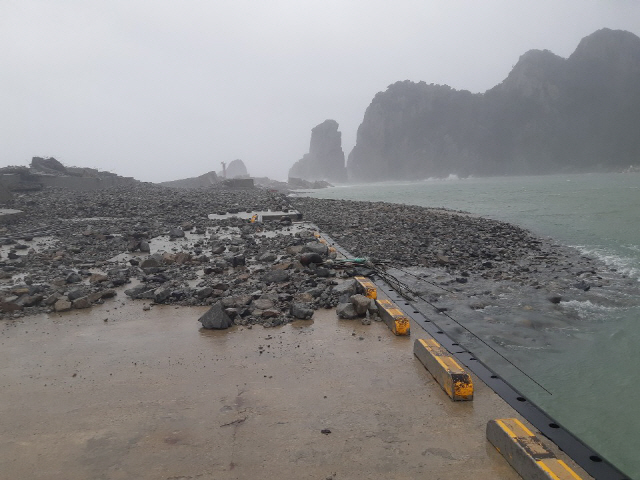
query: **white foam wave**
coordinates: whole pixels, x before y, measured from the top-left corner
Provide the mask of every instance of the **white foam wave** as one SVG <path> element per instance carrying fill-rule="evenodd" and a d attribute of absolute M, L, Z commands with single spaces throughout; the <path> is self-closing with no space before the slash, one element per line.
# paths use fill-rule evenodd
<path fill-rule="evenodd" d="M 576 248 L 583 253 L 601 260 L 608 266 L 616 268 L 617 271 L 621 273 L 637 279 L 640 281 L 640 266 L 637 258 L 620 256 L 620 255 L 604 248 L 591 246 L 577 245 Z"/>
<path fill-rule="evenodd" d="M 451 173 L 453 174 L 450 174 L 446 177 L 430 177 L 426 179 L 423 180 L 423 182 L 431 183 L 436 182 L 447 182 L 458 181 L 462 179 L 456 174 Z M 466 178 L 462 178 L 463 181 Z"/>
<path fill-rule="evenodd" d="M 589 300 L 571 300 L 567 301 L 562 301 L 561 306 L 573 308 L 581 313 L 611 313 L 611 312 L 623 310 L 624 309 L 620 307 L 616 307 L 606 306 L 594 303 Z"/>

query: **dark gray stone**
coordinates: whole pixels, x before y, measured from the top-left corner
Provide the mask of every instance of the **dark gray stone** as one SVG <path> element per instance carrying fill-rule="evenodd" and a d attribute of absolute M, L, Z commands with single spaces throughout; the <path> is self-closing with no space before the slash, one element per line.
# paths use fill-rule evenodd
<path fill-rule="evenodd" d="M 138 298 L 142 298 L 140 296 L 144 293 L 152 289 L 151 288 L 151 287 L 145 284 L 141 284 L 129 289 L 125 290 L 125 295 L 129 296 L 129 297 L 134 299 Z"/>
<path fill-rule="evenodd" d="M 356 294 L 357 288 L 357 281 L 353 279 L 349 279 L 337 285 L 333 286 L 333 292 L 338 295 L 352 295 Z"/>
<path fill-rule="evenodd" d="M 185 237 L 185 233 L 182 229 L 178 228 L 172 228 L 169 232 L 169 237 L 172 238 L 180 238 Z"/>
<path fill-rule="evenodd" d="M 281 283 L 285 282 L 289 280 L 289 272 L 282 270 L 273 270 L 266 272 L 263 276 L 262 281 L 268 284 L 271 283 Z"/>
<path fill-rule="evenodd" d="M 336 312 L 339 318 L 344 319 L 353 319 L 358 318 L 358 314 L 355 308 L 352 303 L 340 303 L 336 308 Z"/>
<path fill-rule="evenodd" d="M 217 302 L 204 314 L 197 320 L 202 323 L 202 327 L 206 329 L 227 329 L 234 324 L 228 314 L 224 310 L 221 303 Z"/>
<path fill-rule="evenodd" d="M 274 301 L 267 299 L 261 298 L 253 301 L 253 306 L 258 309 L 263 310 L 265 310 L 272 309 L 274 305 Z"/>
<path fill-rule="evenodd" d="M 73 301 L 86 295 L 84 289 L 78 288 L 80 289 L 75 289 L 69 292 L 67 295 L 68 300 L 73 302 Z"/>
<path fill-rule="evenodd" d="M 361 316 L 366 314 L 366 313 L 369 308 L 371 301 L 372 300 L 367 297 L 361 294 L 357 294 L 350 297 L 351 304 L 353 305 L 355 310 L 357 314 Z"/>
<path fill-rule="evenodd" d="M 314 312 L 313 308 L 308 303 L 294 302 L 291 305 L 290 311 L 291 315 L 298 319 L 309 319 L 313 316 Z"/>
<path fill-rule="evenodd" d="M 68 284 L 74 283 L 78 283 L 82 282 L 82 278 L 78 273 L 72 272 L 65 278 L 65 282 Z"/>
<path fill-rule="evenodd" d="M 328 253 L 328 249 L 327 245 L 319 242 L 310 242 L 306 243 L 302 249 L 302 253 L 315 253 L 321 255 L 325 255 Z"/>
<path fill-rule="evenodd" d="M 269 252 L 265 252 L 267 253 L 264 253 L 258 257 L 258 261 L 263 262 L 269 263 L 273 262 L 277 259 L 277 255 L 275 253 Z"/>
<path fill-rule="evenodd" d="M 154 299 L 153 299 L 155 303 L 161 303 L 168 299 L 170 297 L 171 293 L 171 289 L 166 287 L 160 287 L 154 290 Z"/>

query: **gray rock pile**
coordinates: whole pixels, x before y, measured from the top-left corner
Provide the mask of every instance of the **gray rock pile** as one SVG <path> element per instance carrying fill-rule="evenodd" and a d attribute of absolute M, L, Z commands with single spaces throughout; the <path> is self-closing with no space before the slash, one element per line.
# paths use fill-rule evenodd
<path fill-rule="evenodd" d="M 204 328 L 220 328 L 229 324 L 275 326 L 297 319 L 310 319 L 316 309 L 334 306 L 339 302 L 331 287 L 343 273 L 333 265 L 329 248 L 317 240 L 310 229 L 292 225 L 289 217 L 269 223 L 252 223 L 248 220 L 224 214 L 252 211 L 286 211 L 291 208 L 285 196 L 259 189 L 233 191 L 225 189 L 179 190 L 148 185 L 87 192 L 73 192 L 56 188 L 16 195 L 10 204 L 27 214 L 15 225 L 0 227 L 0 317 L 13 318 L 41 312 L 60 312 L 91 307 L 119 294 L 148 304 L 207 305 L 223 310 L 225 317 L 203 318 Z"/>

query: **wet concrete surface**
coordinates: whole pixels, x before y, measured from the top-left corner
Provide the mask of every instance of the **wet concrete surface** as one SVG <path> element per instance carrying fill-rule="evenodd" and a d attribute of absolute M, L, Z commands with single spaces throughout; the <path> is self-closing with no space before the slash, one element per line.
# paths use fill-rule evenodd
<path fill-rule="evenodd" d="M 490 389 L 476 380 L 475 401 L 452 403 L 412 353 L 413 341 L 420 334 L 418 325 L 412 325 L 412 338 L 394 337 L 382 322 L 364 326 L 358 321 L 338 320 L 333 310 L 317 311 L 313 320 L 270 329 L 235 327 L 227 331 L 200 330 L 197 320 L 207 307 L 154 307 L 143 312 L 141 302 L 119 300 L 85 311 L 34 317 L 0 323 L 0 479 L 250 479 L 255 478 L 328 479 L 433 478 L 520 479 L 484 437 L 487 420 L 515 414 Z"/>

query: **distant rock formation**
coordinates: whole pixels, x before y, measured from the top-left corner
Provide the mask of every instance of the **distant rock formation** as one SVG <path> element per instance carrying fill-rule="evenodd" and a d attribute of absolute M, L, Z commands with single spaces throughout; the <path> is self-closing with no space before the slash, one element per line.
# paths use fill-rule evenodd
<path fill-rule="evenodd" d="M 29 167 L 21 166 L 9 166 L 0 168 L 0 181 L 11 191 L 20 191 L 25 192 L 39 190 L 45 187 L 56 187 L 79 191 L 84 190 L 94 190 L 124 185 L 132 185 L 140 182 L 131 177 L 123 177 L 113 173 L 85 167 L 66 167 L 53 157 L 33 157 Z"/>
<path fill-rule="evenodd" d="M 32 160 L 30 166 L 32 173 L 40 173 L 60 175 L 69 175 L 69 172 L 65 166 L 53 157 L 41 158 L 43 157 L 32 157 Z"/>
<path fill-rule="evenodd" d="M 341 144 L 341 133 L 338 129 L 338 123 L 334 120 L 327 120 L 312 129 L 309 153 L 306 154 L 292 166 L 289 172 L 289 177 L 302 179 L 307 181 L 326 180 L 333 182 L 346 182 L 345 156 Z"/>
<path fill-rule="evenodd" d="M 214 170 L 197 177 L 193 177 L 171 181 L 161 182 L 158 184 L 165 186 L 177 188 L 196 188 L 207 187 L 217 183 L 221 180 L 220 179 Z"/>
<path fill-rule="evenodd" d="M 248 171 L 243 161 L 239 159 L 236 159 L 229 163 L 229 164 L 226 168 L 226 179 L 240 178 L 244 178 L 249 177 Z"/>
<path fill-rule="evenodd" d="M 349 155 L 347 166 L 350 180 L 365 181 L 443 177 L 453 174 L 460 176 L 600 171 L 616 171 L 638 163 L 640 155 L 640 38 L 626 31 L 602 29 L 584 38 L 570 57 L 564 59 L 547 50 L 533 50 L 525 53 L 502 83 L 482 94 L 458 91 L 446 86 L 406 81 L 396 83 L 374 97 L 358 130 L 356 145 Z"/>

